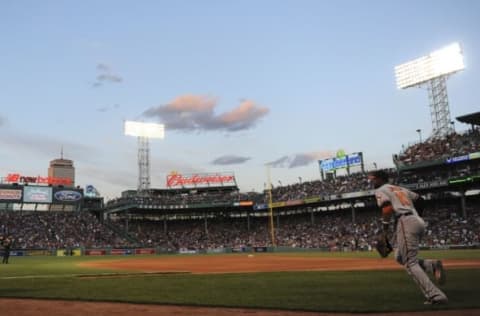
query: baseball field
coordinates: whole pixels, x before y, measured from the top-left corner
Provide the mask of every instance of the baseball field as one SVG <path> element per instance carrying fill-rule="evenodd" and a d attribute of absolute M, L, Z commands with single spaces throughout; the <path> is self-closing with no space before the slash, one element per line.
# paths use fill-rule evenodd
<path fill-rule="evenodd" d="M 422 251 L 421 258 L 442 258 L 447 271 L 447 283 L 441 287 L 449 297 L 449 305 L 425 306 L 420 291 L 402 268 L 391 258 L 381 259 L 373 252 L 328 253 L 322 252 L 280 253 L 257 253 L 189 255 L 47 257 L 11 257 L 9 264 L 0 265 L 0 315 L 174 315 L 316 315 L 354 313 L 372 313 L 396 315 L 410 314 L 415 311 L 423 315 L 480 315 L 480 250 Z"/>

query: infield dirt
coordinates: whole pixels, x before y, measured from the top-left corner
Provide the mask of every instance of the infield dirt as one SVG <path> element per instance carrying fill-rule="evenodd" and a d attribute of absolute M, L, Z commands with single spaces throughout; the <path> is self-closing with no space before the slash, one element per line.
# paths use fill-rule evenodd
<path fill-rule="evenodd" d="M 171 272 L 187 272 L 196 274 L 215 273 L 243 273 L 285 271 L 346 271 L 369 270 L 385 270 L 404 269 L 391 258 L 382 259 L 372 258 L 330 258 L 289 256 L 262 254 L 250 257 L 246 254 L 244 255 L 210 256 L 189 256 L 187 260 L 182 256 L 155 257 L 132 260 L 127 259 L 123 260 L 104 260 L 84 263 L 80 264 L 85 267 L 102 268 L 154 273 Z M 449 259 L 443 261 L 446 268 L 480 268 L 480 260 Z"/>

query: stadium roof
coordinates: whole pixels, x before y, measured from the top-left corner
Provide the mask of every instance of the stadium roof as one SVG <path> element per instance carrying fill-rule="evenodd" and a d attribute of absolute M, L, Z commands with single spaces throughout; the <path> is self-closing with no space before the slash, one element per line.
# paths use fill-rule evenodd
<path fill-rule="evenodd" d="M 475 125 L 480 125 L 480 112 L 476 112 L 474 113 L 468 114 L 460 116 L 459 115 L 456 119 L 461 122 L 470 124 Z"/>

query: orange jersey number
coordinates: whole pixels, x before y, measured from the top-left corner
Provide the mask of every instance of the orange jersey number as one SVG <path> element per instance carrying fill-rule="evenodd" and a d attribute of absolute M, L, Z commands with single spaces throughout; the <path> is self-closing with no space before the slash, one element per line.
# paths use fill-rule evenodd
<path fill-rule="evenodd" d="M 411 206 L 411 203 L 407 195 L 401 188 L 395 187 L 390 187 L 391 190 L 395 195 L 403 206 Z"/>

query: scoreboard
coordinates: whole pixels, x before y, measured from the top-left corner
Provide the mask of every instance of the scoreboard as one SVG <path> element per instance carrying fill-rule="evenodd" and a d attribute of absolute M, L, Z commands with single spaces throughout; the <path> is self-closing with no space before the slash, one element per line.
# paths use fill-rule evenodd
<path fill-rule="evenodd" d="M 320 168 L 323 172 L 331 172 L 338 169 L 345 169 L 354 166 L 359 166 L 363 164 L 363 156 L 361 152 L 357 152 L 359 153 L 354 153 L 346 155 L 339 157 L 322 160 L 319 160 L 319 164 Z"/>

